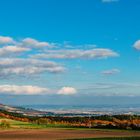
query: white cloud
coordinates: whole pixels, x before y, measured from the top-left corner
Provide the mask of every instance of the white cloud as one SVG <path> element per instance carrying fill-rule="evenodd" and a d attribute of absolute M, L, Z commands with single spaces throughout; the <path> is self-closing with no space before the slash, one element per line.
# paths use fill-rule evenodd
<path fill-rule="evenodd" d="M 50 47 L 50 44 L 47 42 L 39 42 L 39 41 L 32 38 L 26 38 L 22 40 L 21 45 L 25 47 L 26 46 L 27 47 L 34 48 L 38 48 L 38 49 L 46 47 Z"/>
<path fill-rule="evenodd" d="M 140 50 L 140 40 L 138 40 L 134 43 L 133 47 L 138 50 Z"/>
<path fill-rule="evenodd" d="M 41 95 L 52 94 L 67 95 L 72 95 L 77 93 L 77 90 L 75 88 L 71 87 L 63 87 L 59 90 L 55 90 L 57 91 L 53 90 L 49 89 L 49 88 L 30 85 L 11 85 L 5 84 L 7 85 L 0 85 L 0 94 L 16 95 Z"/>
<path fill-rule="evenodd" d="M 109 89 L 113 89 L 120 88 L 118 89 L 122 88 L 126 88 L 131 87 L 135 88 L 140 87 L 140 84 L 137 84 L 133 83 L 135 84 L 129 83 L 95 83 L 91 85 L 88 85 L 88 86 L 84 88 L 84 86 L 81 88 L 79 89 L 84 90 L 93 89 L 91 90 L 100 89 L 98 90 L 104 89 L 102 90 Z"/>
<path fill-rule="evenodd" d="M 118 69 L 112 69 L 110 70 L 106 70 L 102 72 L 100 72 L 104 75 L 112 75 L 120 73 L 120 70 Z"/>
<path fill-rule="evenodd" d="M 54 47 L 59 46 L 59 44 L 51 42 L 41 41 L 39 41 L 33 38 L 28 38 L 30 37 L 26 38 L 25 38 L 21 40 L 15 40 L 11 37 L 5 36 L 0 36 L 0 45 L 4 45 L 8 46 L 9 44 L 11 45 L 15 45 L 20 47 L 24 47 L 22 48 L 26 47 L 34 49 L 38 49 L 49 48 L 56 48 Z"/>
<path fill-rule="evenodd" d="M 81 49 L 76 50 L 72 49 L 74 50 L 49 50 L 45 52 L 47 53 L 38 54 L 31 56 L 34 58 L 48 58 L 52 59 L 50 58 L 59 59 L 98 59 L 102 58 L 115 57 L 119 56 L 119 54 L 109 49 L 97 48 L 99 49 L 95 48 L 97 49 L 83 50 L 79 50 Z"/>
<path fill-rule="evenodd" d="M 120 0 L 102 0 L 103 3 L 107 3 L 118 2 Z"/>
<path fill-rule="evenodd" d="M 66 95 L 73 95 L 77 93 L 77 90 L 75 88 L 71 87 L 62 87 L 57 93 L 57 94 Z"/>
<path fill-rule="evenodd" d="M 119 85 L 117 84 L 113 84 L 99 83 L 95 83 L 97 84 L 92 84 L 92 85 L 87 87 L 87 89 L 95 89 L 93 90 L 98 89 L 104 89 L 102 90 L 108 89 L 115 88 Z"/>
<path fill-rule="evenodd" d="M 31 95 L 44 94 L 48 93 L 51 91 L 47 88 L 44 88 L 36 86 L 28 85 L 21 86 L 15 85 L 0 85 L 0 92 L 1 94 L 5 94 L 20 95 Z"/>
<path fill-rule="evenodd" d="M 0 49 L 0 57 L 2 57 L 7 56 L 5 57 L 9 56 L 7 57 L 14 55 L 16 55 L 27 51 L 31 51 L 29 50 L 31 49 L 27 48 L 15 46 L 10 46 L 12 45 L 8 46 L 5 46 L 1 48 Z"/>
<path fill-rule="evenodd" d="M 95 96 L 140 96 L 139 92 L 140 88 L 140 83 L 127 83 L 123 82 L 125 83 L 121 82 L 122 83 L 118 82 L 120 83 L 94 83 L 90 85 L 85 85 L 79 87 L 81 88 L 78 88 L 79 92 L 83 94 L 89 94 Z"/>
<path fill-rule="evenodd" d="M 6 36 L 0 36 L 0 44 L 7 44 L 14 43 L 14 42 L 13 38 Z"/>
<path fill-rule="evenodd" d="M 33 59 L 15 58 L 6 58 L 4 59 L 0 59 L 0 76 L 9 76 L 13 74 L 20 75 L 24 75 L 37 74 L 43 72 L 47 72 L 56 73 L 63 72 L 65 68 L 60 65 L 54 62 L 49 61 L 45 61 Z"/>

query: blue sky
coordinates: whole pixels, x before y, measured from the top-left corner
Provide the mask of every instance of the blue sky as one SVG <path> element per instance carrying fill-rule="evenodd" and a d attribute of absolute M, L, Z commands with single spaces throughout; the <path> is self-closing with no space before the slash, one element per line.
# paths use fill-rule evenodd
<path fill-rule="evenodd" d="M 0 94 L 1 98 L 0 102 L 11 104 L 72 104 L 78 103 L 79 104 L 92 104 L 98 97 L 99 105 L 104 99 L 113 103 L 115 100 L 118 104 L 121 98 L 128 101 L 140 98 L 140 84 L 139 73 L 140 69 L 139 65 L 140 61 L 140 10 L 140 0 L 11 0 L 1 0 L 0 3 L 0 65 Z"/>

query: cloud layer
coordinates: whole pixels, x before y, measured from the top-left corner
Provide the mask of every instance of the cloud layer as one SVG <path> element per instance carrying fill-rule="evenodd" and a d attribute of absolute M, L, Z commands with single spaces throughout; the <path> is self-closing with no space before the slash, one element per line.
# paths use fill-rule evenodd
<path fill-rule="evenodd" d="M 22 43 L 20 45 L 25 47 L 34 48 L 41 49 L 39 48 L 48 47 L 50 46 L 48 42 L 39 42 L 39 41 L 32 38 L 27 38 L 23 39 L 20 43 Z"/>
<path fill-rule="evenodd" d="M 6 36 L 0 36 L 0 44 L 9 44 L 14 43 L 14 42 L 13 38 Z"/>
<path fill-rule="evenodd" d="M 0 93 L 3 94 L 19 95 L 35 95 L 40 94 L 49 93 L 49 89 L 36 86 L 28 85 L 21 86 L 15 85 L 0 85 Z"/>
<path fill-rule="evenodd" d="M 26 82 L 26 78 L 35 75 L 37 75 L 49 73 L 53 74 L 56 73 L 61 73 L 65 71 L 66 69 L 64 63 L 63 65 L 57 60 L 62 59 L 72 60 L 75 59 L 85 60 L 94 59 L 101 59 L 113 57 L 118 57 L 119 55 L 118 53 L 110 49 L 106 48 L 97 48 L 97 46 L 92 44 L 86 45 L 79 45 L 79 47 L 73 45 L 56 43 L 53 42 L 41 41 L 38 40 L 30 37 L 21 39 L 15 39 L 11 37 L 7 36 L 0 36 L 0 78 L 3 79 L 9 78 L 8 79 L 12 80 L 12 78 L 19 78 L 24 77 Z M 20 86 L 16 84 L 18 83 L 13 83 L 13 85 L 5 84 L 7 85 L 0 85 L 0 93 L 3 94 L 25 95 L 29 95 L 46 94 L 51 93 L 61 95 L 73 95 L 77 93 L 78 92 L 76 88 L 67 86 L 60 86 L 63 87 L 57 90 L 51 89 L 47 87 L 43 88 L 38 86 L 33 86 L 32 83 L 29 85 L 24 85 Z M 49 59 L 53 59 L 53 61 L 49 61 Z"/>
<path fill-rule="evenodd" d="M 20 75 L 24 75 L 37 74 L 43 72 L 57 73 L 62 72 L 64 71 L 64 67 L 61 67 L 63 66 L 56 64 L 58 63 L 48 61 L 44 61 L 33 59 L 17 58 L 3 58 L 1 59 L 0 60 L 0 75 L 9 76 L 13 74 Z"/>
<path fill-rule="evenodd" d="M 75 88 L 71 87 L 63 87 L 59 90 L 57 90 L 55 91 L 48 88 L 41 87 L 37 86 L 27 85 L 10 85 L 6 84 L 8 85 L 0 85 L 0 94 L 16 95 L 38 95 L 53 94 L 69 95 L 72 95 L 77 93 L 77 90 Z"/>
<path fill-rule="evenodd" d="M 120 70 L 118 69 L 110 69 L 112 70 L 107 70 L 100 72 L 104 75 L 114 75 L 120 73 Z"/>
<path fill-rule="evenodd" d="M 80 50 L 49 50 L 45 52 L 47 53 L 38 54 L 31 57 L 35 58 L 40 58 L 55 59 L 98 59 L 111 57 L 115 57 L 119 56 L 119 54 L 109 49 L 97 48 L 99 49 L 83 50 L 78 49 Z"/>
<path fill-rule="evenodd" d="M 7 57 L 15 56 L 19 55 L 24 52 L 30 51 L 30 49 L 25 47 L 11 46 L 13 45 L 9 46 L 5 46 L 1 48 L 0 49 L 0 57 L 6 57 L 9 56 Z"/>

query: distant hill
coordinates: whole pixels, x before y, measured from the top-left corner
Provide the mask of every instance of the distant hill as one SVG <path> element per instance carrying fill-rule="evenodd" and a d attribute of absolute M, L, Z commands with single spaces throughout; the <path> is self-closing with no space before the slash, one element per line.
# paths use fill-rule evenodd
<path fill-rule="evenodd" d="M 0 104 L 0 109 L 1 111 L 5 111 L 11 113 L 15 113 L 20 114 L 26 116 L 42 116 L 48 113 L 46 112 L 40 111 L 32 109 L 20 107 L 15 107 L 2 104 Z"/>

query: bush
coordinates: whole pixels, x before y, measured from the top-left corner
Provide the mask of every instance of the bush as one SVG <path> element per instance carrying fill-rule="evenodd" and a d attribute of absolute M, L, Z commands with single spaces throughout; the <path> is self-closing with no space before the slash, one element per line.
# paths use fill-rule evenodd
<path fill-rule="evenodd" d="M 2 120 L 0 124 L 0 127 L 3 128 L 10 128 L 10 123 L 7 121 L 6 120 Z"/>

